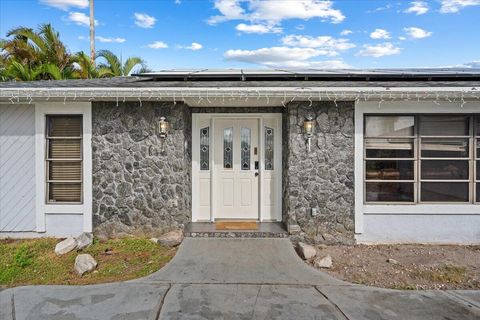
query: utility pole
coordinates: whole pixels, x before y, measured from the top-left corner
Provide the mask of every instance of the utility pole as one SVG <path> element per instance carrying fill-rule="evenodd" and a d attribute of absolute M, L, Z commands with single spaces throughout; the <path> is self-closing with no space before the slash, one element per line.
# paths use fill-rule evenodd
<path fill-rule="evenodd" d="M 95 64 L 95 32 L 94 27 L 95 29 L 94 10 L 94 0 L 89 0 L 90 10 L 90 42 L 91 60 L 94 66 Z"/>

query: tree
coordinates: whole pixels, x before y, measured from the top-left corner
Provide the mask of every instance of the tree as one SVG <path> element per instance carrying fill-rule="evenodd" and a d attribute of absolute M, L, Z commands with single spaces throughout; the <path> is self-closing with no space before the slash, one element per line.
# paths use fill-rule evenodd
<path fill-rule="evenodd" d="M 98 69 L 99 77 L 127 76 L 131 74 L 135 69 L 145 67 L 143 59 L 136 57 L 129 57 L 123 64 L 121 61 L 115 54 L 108 50 L 100 50 L 97 54 L 97 58 L 102 58 L 106 61 L 98 64 Z"/>
<path fill-rule="evenodd" d="M 127 76 L 136 71 L 149 70 L 140 57 L 130 57 L 124 62 L 109 50 L 102 50 L 97 53 L 104 61 L 96 67 L 90 56 L 82 51 L 72 55 L 60 38 L 59 33 L 55 31 L 50 24 L 42 24 L 35 30 L 24 27 L 20 27 L 10 30 L 7 34 L 7 39 L 0 39 L 0 81 L 16 80 L 21 81 L 73 79 L 89 79 L 101 77 Z"/>
<path fill-rule="evenodd" d="M 50 24 L 43 24 L 39 26 L 37 32 L 30 28 L 21 27 L 13 29 L 7 33 L 7 37 L 11 37 L 11 39 L 1 40 L 0 45 L 2 50 L 1 54 L 6 66 L 4 69 L 8 78 L 19 80 L 62 79 L 68 78 L 73 73 L 73 62 L 72 57 L 63 43 L 60 39 L 59 34 L 52 28 Z"/>
<path fill-rule="evenodd" d="M 74 67 L 75 69 L 73 73 L 73 78 L 87 79 L 98 78 L 98 72 L 91 58 L 84 52 L 82 51 L 77 53 L 74 57 Z"/>

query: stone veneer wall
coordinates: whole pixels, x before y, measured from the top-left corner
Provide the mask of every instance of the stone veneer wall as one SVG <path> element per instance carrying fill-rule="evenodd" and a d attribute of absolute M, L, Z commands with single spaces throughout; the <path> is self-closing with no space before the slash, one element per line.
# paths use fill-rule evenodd
<path fill-rule="evenodd" d="M 301 231 L 294 237 L 300 239 L 318 243 L 343 243 L 348 244 L 354 242 L 354 102 L 339 102 L 337 107 L 333 102 L 316 102 L 310 108 L 308 103 L 289 103 L 283 117 L 283 129 L 284 133 L 283 146 L 283 210 L 284 220 L 287 225 L 298 225 Z M 305 138 L 302 132 L 303 121 L 310 114 L 316 121 L 316 131 L 311 141 L 311 152 L 307 153 Z M 312 217 L 311 208 L 316 208 L 319 212 L 318 216 Z"/>
<path fill-rule="evenodd" d="M 119 236 L 127 234 L 159 234 L 174 228 L 181 228 L 191 220 L 191 113 L 249 113 L 282 112 L 283 117 L 283 220 L 288 225 L 299 225 L 300 231 L 293 238 L 320 243 L 352 243 L 354 239 L 354 192 L 353 188 L 354 164 L 354 102 L 338 102 L 338 109 L 333 102 L 320 102 L 308 107 L 308 102 L 291 103 L 285 108 L 229 108 L 190 108 L 182 103 L 144 102 L 141 107 L 138 102 L 121 103 L 117 107 L 115 102 L 93 102 L 93 194 L 94 232 L 100 236 Z M 312 140 L 312 151 L 307 153 L 302 128 L 303 122 L 307 115 L 312 115 L 316 120 L 316 132 Z M 157 133 L 157 124 L 161 116 L 165 116 L 172 126 L 163 153 Z M 312 217 L 311 208 L 318 208 L 319 216 Z"/>
<path fill-rule="evenodd" d="M 93 131 L 92 138 L 93 160 L 93 218 L 94 232 L 100 236 L 119 236 L 127 234 L 146 234 L 151 235 L 160 234 L 171 229 L 182 227 L 191 220 L 191 115 L 189 107 L 181 103 L 145 102 L 140 106 L 138 102 L 120 103 L 118 107 L 115 102 L 93 102 Z M 160 139 L 157 134 L 157 124 L 161 116 L 165 116 L 171 125 L 171 131 L 165 143 L 163 153 Z"/>

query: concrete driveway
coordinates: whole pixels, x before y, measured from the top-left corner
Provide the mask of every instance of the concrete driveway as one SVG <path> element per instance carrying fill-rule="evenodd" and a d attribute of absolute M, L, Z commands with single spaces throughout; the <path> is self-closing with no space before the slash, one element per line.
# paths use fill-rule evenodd
<path fill-rule="evenodd" d="M 402 319 L 450 319 L 480 319 L 480 291 L 399 291 L 366 287 L 342 282 L 312 268 L 299 259 L 288 239 L 202 239 L 186 238 L 175 257 L 165 268 L 145 278 L 119 283 L 85 286 L 28 286 L 0 291 L 0 319 L 218 319 Z"/>

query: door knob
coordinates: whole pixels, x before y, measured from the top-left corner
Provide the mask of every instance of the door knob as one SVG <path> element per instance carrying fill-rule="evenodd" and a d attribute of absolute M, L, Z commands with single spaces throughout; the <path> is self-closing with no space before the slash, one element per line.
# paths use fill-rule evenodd
<path fill-rule="evenodd" d="M 255 172 L 255 176 L 256 178 L 259 174 L 259 172 Z"/>

